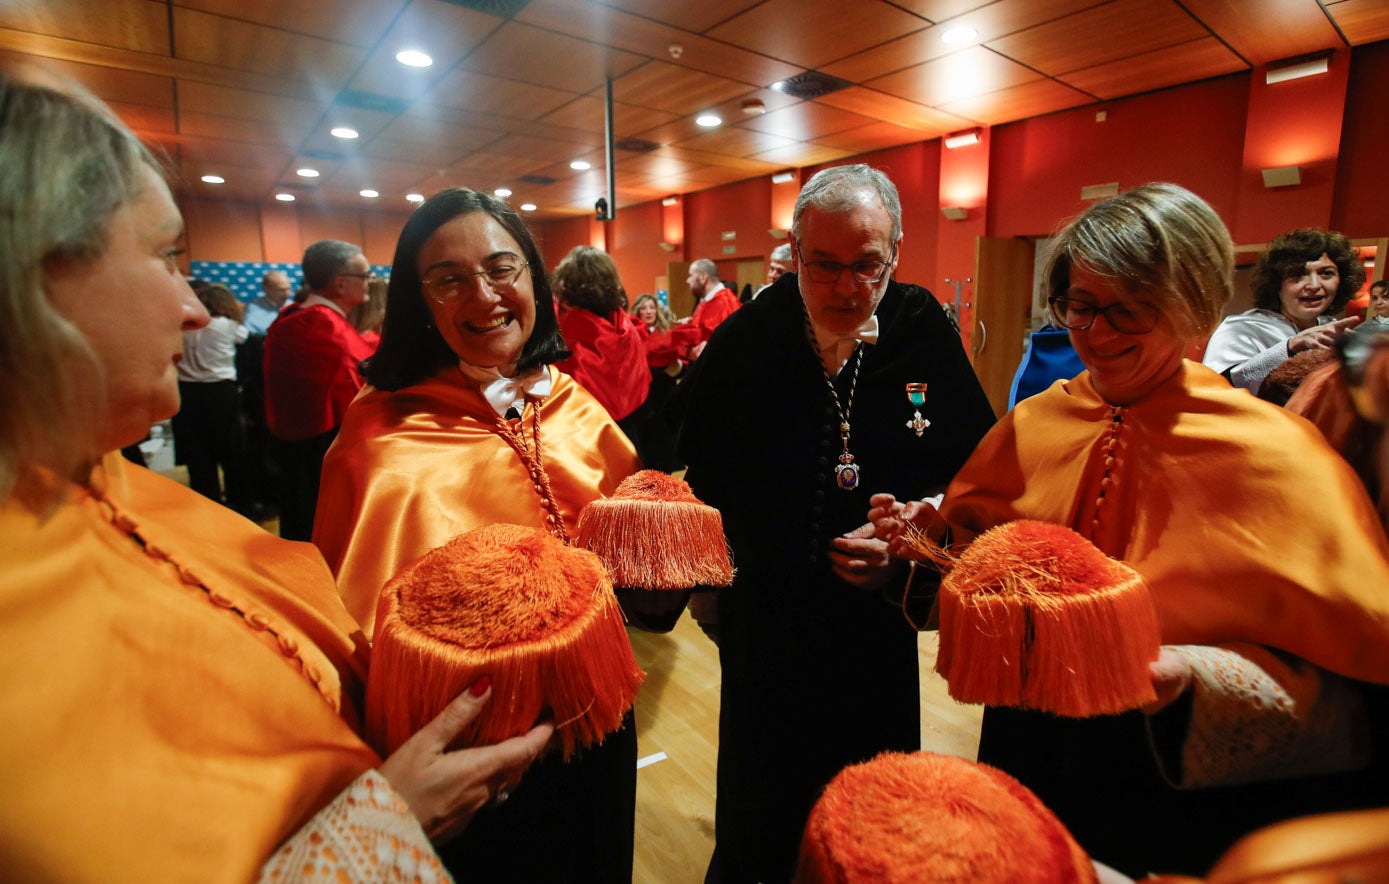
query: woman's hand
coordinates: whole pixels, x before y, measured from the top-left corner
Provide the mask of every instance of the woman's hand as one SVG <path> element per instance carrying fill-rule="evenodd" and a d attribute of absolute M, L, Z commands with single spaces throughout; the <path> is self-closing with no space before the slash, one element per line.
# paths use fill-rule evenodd
<path fill-rule="evenodd" d="M 490 682 L 485 676 L 458 697 L 386 759 L 378 769 L 406 801 L 431 840 L 441 844 L 460 833 L 478 810 L 492 800 L 502 800 L 519 781 L 524 770 L 539 756 L 555 732 L 552 723 L 538 724 L 527 733 L 494 745 L 449 751 L 445 750 L 461 730 L 477 716 L 490 698 Z"/>
<path fill-rule="evenodd" d="M 1332 348 L 1344 333 L 1360 323 L 1360 318 L 1352 316 L 1326 324 L 1316 325 L 1297 333 L 1288 339 L 1287 348 L 1289 356 L 1308 350 Z"/>
<path fill-rule="evenodd" d="M 1157 697 L 1155 701 L 1143 706 L 1142 711 L 1149 715 L 1155 714 L 1173 702 L 1190 686 L 1193 676 L 1190 664 L 1183 656 L 1167 647 L 1162 647 L 1158 659 L 1150 664 L 1150 672 Z"/>

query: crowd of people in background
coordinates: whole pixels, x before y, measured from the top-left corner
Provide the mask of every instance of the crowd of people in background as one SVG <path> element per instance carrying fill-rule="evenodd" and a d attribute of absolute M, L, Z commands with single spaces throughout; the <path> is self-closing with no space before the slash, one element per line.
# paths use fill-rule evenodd
<path fill-rule="evenodd" d="M 813 807 L 837 773 L 882 754 L 921 748 L 917 630 L 933 626 L 934 587 L 916 541 L 963 549 L 977 535 L 1019 519 L 1065 526 L 1142 577 L 1152 596 L 1163 647 L 1149 669 L 1157 701 L 1121 715 L 1063 718 L 1001 705 L 986 709 L 979 755 L 1045 804 L 1092 860 L 1136 877 L 1156 868 L 1201 874 L 1235 838 L 1272 821 L 1386 803 L 1389 782 L 1389 543 L 1384 530 L 1389 404 L 1389 297 L 1382 279 L 1369 288 L 1369 317 L 1342 315 L 1367 278 L 1359 252 L 1338 232 L 1296 229 L 1270 242 L 1252 271 L 1255 308 L 1229 317 L 1235 253 L 1225 224 L 1201 197 L 1175 184 L 1148 184 L 1091 205 L 1051 242 L 1042 279 L 1047 313 L 1079 360 L 996 418 L 952 323 L 931 291 L 895 278 L 905 245 L 900 195 L 887 174 L 862 164 L 824 168 L 802 186 L 787 242 L 771 252 L 766 285 L 741 300 L 706 257 L 689 264 L 690 316 L 677 318 L 662 297 L 628 294 L 612 256 L 576 246 L 550 269 L 524 220 L 502 199 L 463 187 L 445 188 L 416 207 L 401 232 L 388 279 L 378 278 L 360 245 L 330 239 L 307 246 L 298 296 L 283 271 L 266 273 L 261 297 L 243 305 L 225 286 L 187 283 L 177 264 L 183 222 L 155 158 L 94 98 L 40 71 L 0 71 L 0 218 L 24 220 L 24 233 L 0 240 L 7 270 L 0 293 L 0 563 L 0 690 L 1 860 L 16 879 L 254 880 L 425 878 L 630 881 L 635 833 L 636 712 L 600 744 L 569 758 L 545 749 L 561 722 L 544 721 L 494 744 L 459 748 L 455 737 L 499 696 L 485 675 L 387 758 L 363 739 L 361 706 L 383 586 L 413 561 L 465 531 L 506 522 L 571 543 L 582 511 L 644 467 L 682 474 L 695 495 L 720 512 L 737 576 L 692 611 L 717 646 L 722 670 L 713 882 L 790 881 Z M 120 459 L 156 422 L 171 418 L 189 489 Z M 229 510 L 260 519 L 270 506 L 285 544 Z"/>

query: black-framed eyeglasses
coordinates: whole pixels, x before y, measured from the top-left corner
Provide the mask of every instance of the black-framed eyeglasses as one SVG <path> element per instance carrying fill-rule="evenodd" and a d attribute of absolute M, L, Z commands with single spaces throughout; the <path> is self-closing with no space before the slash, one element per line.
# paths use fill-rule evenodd
<path fill-rule="evenodd" d="M 462 271 L 453 269 L 440 272 L 422 280 L 422 285 L 427 295 L 437 303 L 445 303 L 464 294 L 469 287 L 472 279 L 482 278 L 493 292 L 514 287 L 522 273 L 529 268 L 528 262 L 512 262 L 499 263 L 481 271 Z"/>
<path fill-rule="evenodd" d="M 355 273 L 357 272 L 343 272 L 336 275 L 361 279 L 367 282 L 373 281 L 379 278 L 377 274 L 373 272 Z"/>
<path fill-rule="evenodd" d="M 1092 327 L 1097 316 L 1103 315 L 1111 328 L 1120 333 L 1139 335 L 1151 332 L 1155 328 L 1161 313 L 1156 306 L 1142 302 L 1116 302 L 1102 308 L 1090 302 L 1062 296 L 1052 296 L 1048 300 L 1051 315 L 1059 325 L 1070 330 L 1087 330 Z"/>
<path fill-rule="evenodd" d="M 864 284 L 880 283 L 889 271 L 895 258 L 895 245 L 887 261 L 862 261 L 847 265 L 828 261 L 800 261 L 801 272 L 807 275 L 811 281 L 820 284 L 833 284 L 838 282 L 845 270 L 851 270 L 855 283 Z M 800 245 L 797 241 L 797 252 L 801 252 Z"/>

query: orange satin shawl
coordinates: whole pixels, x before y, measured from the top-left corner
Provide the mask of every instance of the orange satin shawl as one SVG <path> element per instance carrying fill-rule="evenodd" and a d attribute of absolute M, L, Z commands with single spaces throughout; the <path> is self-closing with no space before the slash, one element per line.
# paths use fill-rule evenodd
<path fill-rule="evenodd" d="M 497 522 L 543 529 L 545 509 L 517 452 L 496 432 L 497 413 L 454 366 L 420 383 L 393 393 L 367 387 L 349 409 L 340 433 L 325 459 L 313 538 L 336 575 L 340 594 L 369 637 L 373 633 L 378 597 L 385 583 L 418 557 L 462 533 Z M 541 405 L 542 459 L 566 527 L 573 537 L 580 509 L 591 500 L 608 495 L 639 466 L 634 449 L 600 403 L 566 375 L 551 367 L 552 392 Z M 530 444 L 533 407 L 529 402 L 524 415 L 525 438 Z"/>
<path fill-rule="evenodd" d="M 31 470 L 0 508 L 0 779 L 0 869 L 12 880 L 246 881 L 252 879 L 276 847 L 378 759 L 349 726 L 365 673 L 364 642 L 336 596 L 330 574 L 311 545 L 282 541 L 184 487 L 110 454 L 92 478 L 122 516 L 81 488 Z M 280 645 L 223 604 L 241 609 L 286 637 L 317 677 L 321 691 L 291 666 Z M 43 491 L 57 487 L 65 502 L 54 511 L 47 510 Z M 127 529 L 132 523 L 161 557 L 149 555 Z M 181 578 L 181 569 L 213 588 L 219 600 Z"/>
<path fill-rule="evenodd" d="M 1141 402 L 1123 409 L 1116 460 L 1093 540 L 1106 554 L 1124 560 L 1142 574 L 1152 590 L 1165 644 L 1210 644 L 1247 641 L 1282 649 L 1332 671 L 1367 681 L 1389 683 L 1389 545 L 1359 479 L 1310 424 L 1237 388 L 1202 365 L 1185 361 L 1181 370 Z M 1111 408 L 1095 391 L 1087 371 L 1021 403 L 987 435 L 948 489 L 942 512 L 960 540 L 1012 519 L 1027 518 L 1065 525 L 1090 538 L 1112 425 Z"/>

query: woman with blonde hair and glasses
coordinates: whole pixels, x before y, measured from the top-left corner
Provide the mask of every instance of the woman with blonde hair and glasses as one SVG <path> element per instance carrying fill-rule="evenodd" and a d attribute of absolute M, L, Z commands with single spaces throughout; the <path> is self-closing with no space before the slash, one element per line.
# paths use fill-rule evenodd
<path fill-rule="evenodd" d="M 117 452 L 178 410 L 183 334 L 207 327 L 209 318 L 179 271 L 183 222 L 157 164 L 137 139 L 95 100 L 33 83 L 71 89 L 49 76 L 0 64 L 0 413 L 0 783 L 0 866 L 6 879 L 84 881 L 404 880 L 441 869 L 429 838 L 447 839 L 542 750 L 553 730 L 548 724 L 497 746 L 450 752 L 445 748 L 491 696 L 487 685 L 475 685 L 384 762 L 356 730 L 368 648 L 340 600 L 321 557 L 306 544 L 285 542 L 175 482 L 123 461 Z"/>
<path fill-rule="evenodd" d="M 394 258 L 381 344 L 363 368 L 368 385 L 348 411 L 340 434 L 325 461 L 314 539 L 336 574 L 341 594 L 369 637 L 374 633 L 378 596 L 385 583 L 418 557 L 464 532 L 501 522 L 539 529 L 566 541 L 573 536 L 582 506 L 613 491 L 638 465 L 634 449 L 602 404 L 554 365 L 570 355 L 559 331 L 549 279 L 534 239 L 516 212 L 498 198 L 463 187 L 438 192 L 414 211 L 402 231 Z M 630 712 L 624 727 L 567 764 L 553 756 L 538 763 L 504 805 L 489 807 L 445 854 L 446 864 L 477 880 L 630 880 L 634 832 L 636 735 Z"/>

